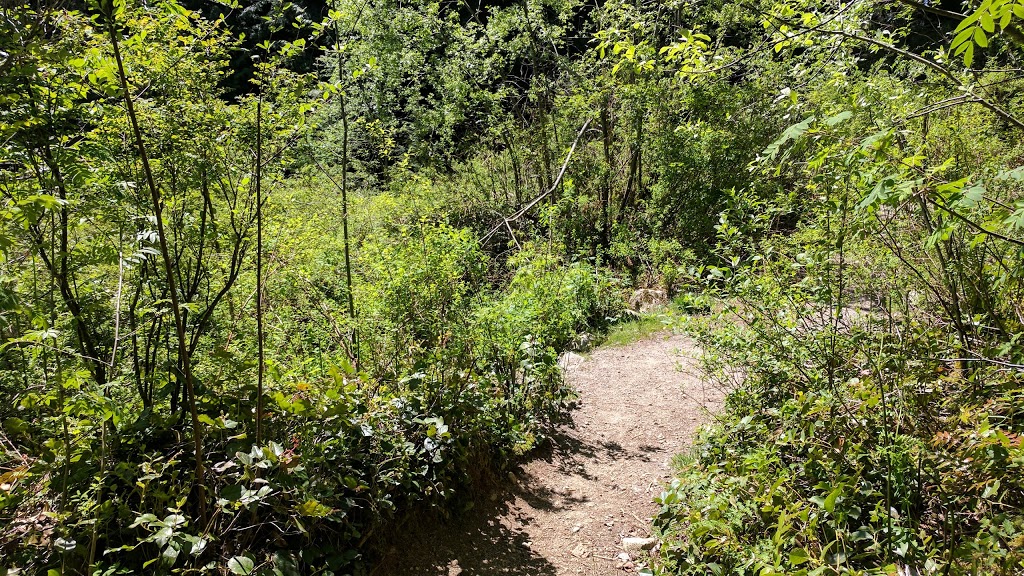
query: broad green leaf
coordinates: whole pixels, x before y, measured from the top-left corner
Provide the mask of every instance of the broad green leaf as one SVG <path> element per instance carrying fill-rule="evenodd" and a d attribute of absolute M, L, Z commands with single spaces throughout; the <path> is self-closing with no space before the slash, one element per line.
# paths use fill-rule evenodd
<path fill-rule="evenodd" d="M 240 500 L 242 496 L 243 488 L 240 484 L 233 485 L 230 485 L 221 490 L 221 497 L 224 499 L 232 502 Z"/>
<path fill-rule="evenodd" d="M 841 496 L 842 492 L 842 485 L 832 490 L 828 496 L 825 499 L 823 503 L 823 507 L 827 512 L 832 513 L 834 510 L 837 499 Z"/>
<path fill-rule="evenodd" d="M 995 23 L 990 13 L 986 12 L 981 14 L 979 19 L 982 27 L 985 32 L 991 33 L 995 31 Z"/>
<path fill-rule="evenodd" d="M 253 560 L 244 556 L 235 556 L 228 561 L 227 566 L 231 573 L 237 575 L 249 575 L 253 573 L 254 567 L 255 565 Z"/>
<path fill-rule="evenodd" d="M 950 45 L 953 50 L 960 46 L 965 42 L 969 41 L 972 36 L 974 28 L 967 27 L 969 28 L 964 29 L 957 34 L 953 40 Z"/>
<path fill-rule="evenodd" d="M 974 28 L 974 42 L 979 46 L 983 48 L 988 47 L 988 40 L 985 34 L 981 28 Z"/>
<path fill-rule="evenodd" d="M 206 548 L 209 542 L 208 538 L 197 537 L 192 541 L 192 545 L 190 549 L 190 554 L 194 556 L 200 555 Z"/>
<path fill-rule="evenodd" d="M 1005 223 L 1009 225 L 1018 230 L 1024 229 L 1024 207 L 1022 207 L 1009 216 L 1005 219 Z"/>
<path fill-rule="evenodd" d="M 180 550 L 172 544 L 164 549 L 162 556 L 165 561 L 168 565 L 173 566 L 179 556 Z"/>
<path fill-rule="evenodd" d="M 180 514 L 170 514 L 164 518 L 163 523 L 168 526 L 175 527 L 181 526 L 185 524 L 186 520 L 184 516 Z"/>
<path fill-rule="evenodd" d="M 1019 166 L 1019 167 L 1006 171 L 1002 172 L 995 177 L 998 179 L 1011 179 L 1020 181 L 1024 181 L 1024 166 Z"/>
<path fill-rule="evenodd" d="M 154 514 L 148 513 L 139 516 L 128 528 L 134 528 L 140 525 L 145 524 L 153 523 L 158 521 L 158 519 Z"/>
<path fill-rule="evenodd" d="M 964 30 L 971 27 L 979 18 L 981 12 L 980 11 L 976 11 L 960 22 L 955 31 L 960 32 L 958 31 Z"/>
<path fill-rule="evenodd" d="M 806 550 L 802 548 L 796 548 L 791 550 L 789 554 L 789 561 L 792 566 L 798 566 L 809 561 L 810 557 Z"/>
<path fill-rule="evenodd" d="M 9 417 L 4 422 L 4 429 L 9 433 L 13 435 L 23 434 L 28 431 L 28 424 L 26 421 L 16 417 Z"/>
<path fill-rule="evenodd" d="M 861 529 L 853 532 L 850 536 L 851 541 L 856 542 L 864 541 L 873 539 L 871 532 L 865 529 Z"/>
<path fill-rule="evenodd" d="M 810 126 L 816 119 L 813 115 L 800 122 L 787 128 L 778 139 L 765 148 L 763 153 L 770 158 L 774 158 L 778 153 L 783 145 L 790 141 L 800 137 L 808 130 Z"/>
<path fill-rule="evenodd" d="M 1000 486 L 1000 481 L 997 479 L 987 485 L 982 495 L 983 499 L 993 498 L 998 495 Z"/>

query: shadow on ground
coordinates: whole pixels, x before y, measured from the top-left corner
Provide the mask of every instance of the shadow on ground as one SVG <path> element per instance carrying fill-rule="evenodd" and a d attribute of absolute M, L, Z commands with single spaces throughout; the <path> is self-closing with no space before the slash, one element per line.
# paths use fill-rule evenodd
<path fill-rule="evenodd" d="M 632 452 L 617 442 L 601 440 L 588 441 L 575 425 L 571 423 L 555 431 L 544 445 L 534 454 L 535 458 L 542 459 L 556 467 L 561 474 L 580 476 L 589 480 L 593 478 L 585 466 L 585 462 L 597 459 L 608 462 L 624 460 L 649 460 L 649 453 L 664 451 L 664 447 L 649 445 L 642 445 Z"/>
<path fill-rule="evenodd" d="M 523 530 L 533 522 L 532 518 L 514 505 L 518 498 L 534 510 L 555 511 L 577 508 L 585 504 L 588 499 L 547 487 L 543 481 L 520 469 L 489 494 L 478 494 L 471 509 L 451 519 L 410 522 L 397 536 L 371 574 L 378 576 L 556 576 L 558 568 L 548 559 L 535 552 L 529 535 Z M 532 459 L 547 461 L 562 475 L 592 479 L 585 462 L 597 459 L 606 461 L 625 460 L 640 456 L 613 442 L 587 442 L 571 423 L 552 432 L 548 440 L 531 455 Z"/>
<path fill-rule="evenodd" d="M 438 522 L 433 525 L 410 526 L 395 548 L 389 550 L 387 556 L 371 573 L 375 576 L 490 576 L 555 576 L 556 566 L 530 549 L 528 535 L 519 530 L 511 529 L 502 523 L 501 518 L 516 513 L 510 509 L 511 496 L 485 506 L 479 504 L 458 518 L 447 522 Z"/>
<path fill-rule="evenodd" d="M 550 436 L 511 477 L 506 474 L 478 479 L 470 491 L 476 506 L 450 520 L 412 521 L 378 541 L 378 553 L 384 557 L 371 576 L 617 576 L 623 573 L 618 560 L 623 538 L 650 535 L 649 518 L 658 511 L 652 499 L 669 475 L 668 458 L 686 447 L 710 406 L 717 406 L 722 398 L 709 396 L 701 378 L 677 370 L 680 349 L 697 352 L 695 345 L 683 336 L 658 337 L 621 347 L 600 349 L 567 373 L 567 379 L 579 393 L 580 401 L 549 429 Z"/>

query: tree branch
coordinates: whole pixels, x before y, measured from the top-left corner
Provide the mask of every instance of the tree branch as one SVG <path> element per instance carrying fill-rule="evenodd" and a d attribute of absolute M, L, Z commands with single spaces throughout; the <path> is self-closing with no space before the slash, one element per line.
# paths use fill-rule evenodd
<path fill-rule="evenodd" d="M 569 162 L 582 136 L 585 132 L 593 118 L 588 118 L 584 123 L 577 135 L 561 167 L 559 174 L 549 189 L 534 198 L 524 206 L 508 217 L 503 218 L 501 222 L 496 225 L 486 234 L 480 239 L 481 243 L 485 242 L 503 227 L 509 226 L 509 224 L 526 214 L 529 210 L 557 189 L 566 171 Z"/>

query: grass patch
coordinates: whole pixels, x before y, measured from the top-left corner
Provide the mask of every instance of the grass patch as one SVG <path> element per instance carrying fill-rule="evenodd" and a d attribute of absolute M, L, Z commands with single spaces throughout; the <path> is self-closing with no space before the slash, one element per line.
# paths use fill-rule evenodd
<path fill-rule="evenodd" d="M 621 346 L 635 342 L 657 333 L 671 328 L 672 322 L 668 309 L 659 313 L 647 314 L 617 323 L 611 326 L 601 345 L 607 346 Z"/>

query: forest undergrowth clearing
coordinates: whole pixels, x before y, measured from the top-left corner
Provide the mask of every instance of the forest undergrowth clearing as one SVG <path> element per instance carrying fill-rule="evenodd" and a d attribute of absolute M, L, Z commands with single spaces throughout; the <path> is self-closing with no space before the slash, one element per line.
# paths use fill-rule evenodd
<path fill-rule="evenodd" d="M 724 395 L 699 377 L 697 345 L 687 337 L 662 332 L 627 345 L 601 347 L 585 358 L 576 356 L 565 368 L 566 376 L 580 395 L 569 422 L 555 430 L 545 448 L 509 476 L 506 485 L 448 524 L 412 526 L 398 541 L 373 574 L 446 575 L 574 575 L 597 576 L 639 571 L 646 561 L 646 552 L 634 549 L 636 541 L 623 543 L 623 539 L 650 537 L 650 519 L 658 509 L 652 500 L 672 476 L 672 457 L 688 448 L 698 428 L 720 407 Z"/>

